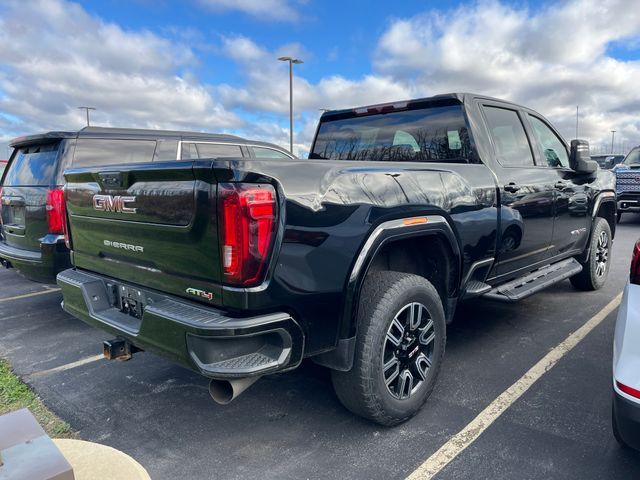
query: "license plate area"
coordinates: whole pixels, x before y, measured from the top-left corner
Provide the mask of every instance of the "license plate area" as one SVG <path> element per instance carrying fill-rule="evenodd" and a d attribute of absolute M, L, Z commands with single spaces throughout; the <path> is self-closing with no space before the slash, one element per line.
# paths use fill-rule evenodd
<path fill-rule="evenodd" d="M 147 302 L 146 296 L 144 292 L 138 289 L 121 285 L 117 287 L 116 302 L 116 307 L 123 313 L 137 319 L 142 319 Z"/>

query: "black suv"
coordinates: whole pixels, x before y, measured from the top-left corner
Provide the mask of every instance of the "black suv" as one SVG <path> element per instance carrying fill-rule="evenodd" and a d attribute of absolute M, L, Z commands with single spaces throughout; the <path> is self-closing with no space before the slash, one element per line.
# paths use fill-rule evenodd
<path fill-rule="evenodd" d="M 51 132 L 14 139 L 10 144 L 14 149 L 5 172 L 0 193 L 1 214 L 0 247 L 0 262 L 6 267 L 14 267 L 27 277 L 33 280 L 53 283 L 58 272 L 70 267 L 69 252 L 64 240 L 64 202 L 62 188 L 64 183 L 63 172 L 68 167 L 94 167 L 105 164 L 110 165 L 218 157 L 274 158 L 286 159 L 292 157 L 288 152 L 272 144 L 250 141 L 236 136 L 215 134 L 171 131 L 87 127 L 77 132 Z"/>

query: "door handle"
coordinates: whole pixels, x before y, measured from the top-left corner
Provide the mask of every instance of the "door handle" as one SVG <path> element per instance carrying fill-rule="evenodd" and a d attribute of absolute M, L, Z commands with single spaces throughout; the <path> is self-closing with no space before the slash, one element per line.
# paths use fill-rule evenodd
<path fill-rule="evenodd" d="M 503 187 L 506 192 L 513 193 L 517 192 L 521 187 L 513 182 L 511 182 Z"/>

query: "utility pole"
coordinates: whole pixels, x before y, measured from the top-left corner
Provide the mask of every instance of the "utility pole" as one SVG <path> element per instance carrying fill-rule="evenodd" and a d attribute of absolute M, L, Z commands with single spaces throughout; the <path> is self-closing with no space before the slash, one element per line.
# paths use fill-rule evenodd
<path fill-rule="evenodd" d="M 288 56 L 283 57 L 279 57 L 278 60 L 281 61 L 285 61 L 289 62 L 289 83 L 290 103 L 289 107 L 290 131 L 290 152 L 293 156 L 293 84 L 292 80 L 293 76 L 293 64 L 302 64 L 304 61 Z"/>
<path fill-rule="evenodd" d="M 83 106 L 79 106 L 78 109 L 84 109 L 86 112 L 86 125 L 89 126 L 90 126 L 90 121 L 89 110 L 96 110 L 96 108 L 95 107 Z"/>
<path fill-rule="evenodd" d="M 611 152 L 613 155 L 614 145 L 614 139 L 616 131 L 615 130 L 611 130 L 612 135 L 611 148 Z"/>
<path fill-rule="evenodd" d="M 576 109 L 576 131 L 575 138 L 577 139 L 580 137 L 578 137 L 579 113 L 579 107 L 577 104 Z"/>

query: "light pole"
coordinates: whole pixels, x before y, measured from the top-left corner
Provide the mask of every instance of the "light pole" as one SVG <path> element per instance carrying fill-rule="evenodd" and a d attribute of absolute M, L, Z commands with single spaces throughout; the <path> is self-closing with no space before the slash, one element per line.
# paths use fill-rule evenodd
<path fill-rule="evenodd" d="M 83 106 L 79 106 L 78 109 L 84 109 L 86 112 L 86 122 L 87 126 L 90 126 L 90 123 L 89 110 L 96 110 L 96 108 L 94 107 Z"/>
<path fill-rule="evenodd" d="M 289 62 L 289 76 L 290 110 L 290 153 L 293 154 L 293 86 L 292 81 L 293 75 L 292 64 L 302 64 L 304 61 L 288 56 L 278 58 L 279 61 L 284 61 Z"/>
<path fill-rule="evenodd" d="M 611 152 L 609 153 L 613 154 L 614 146 L 614 139 L 616 131 L 615 130 L 611 130 L 612 135 L 611 148 Z"/>

